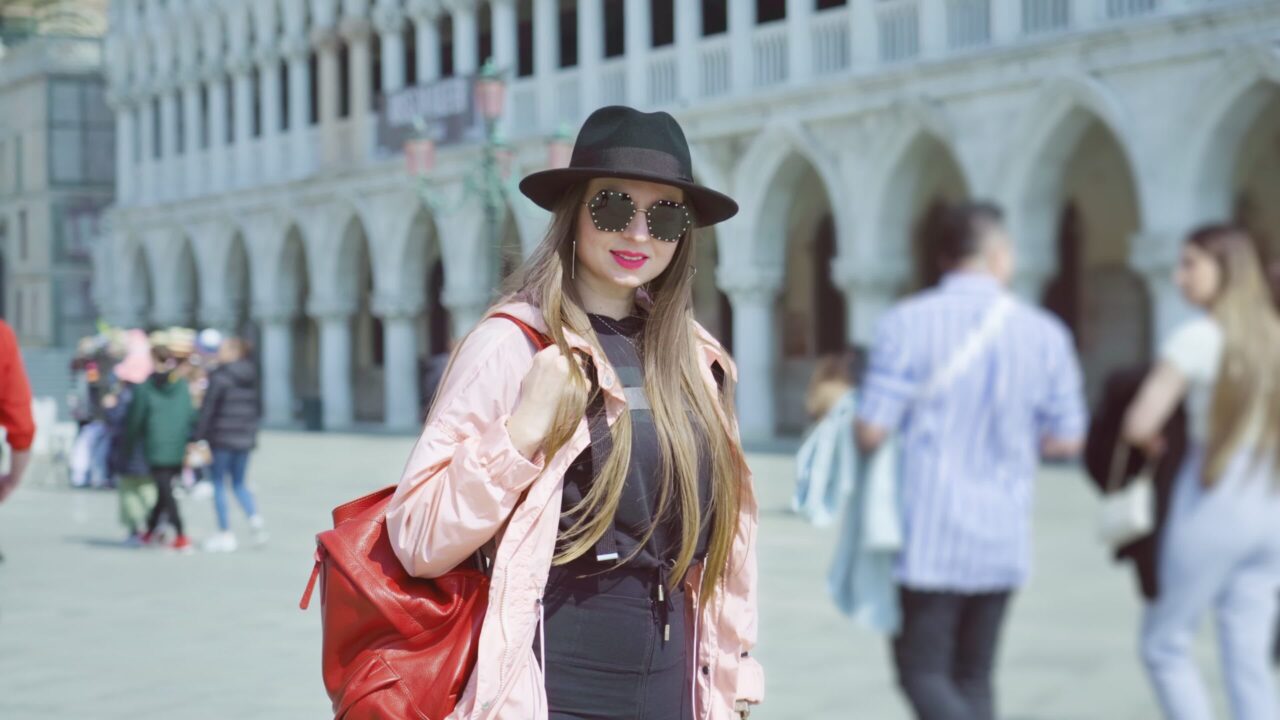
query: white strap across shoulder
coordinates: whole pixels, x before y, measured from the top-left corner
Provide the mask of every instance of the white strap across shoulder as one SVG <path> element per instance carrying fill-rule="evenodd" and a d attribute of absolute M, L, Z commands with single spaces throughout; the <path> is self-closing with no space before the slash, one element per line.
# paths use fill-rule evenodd
<path fill-rule="evenodd" d="M 944 366 L 934 373 L 918 394 L 917 400 L 922 401 L 930 399 L 943 392 L 959 377 L 970 368 L 973 364 L 998 336 L 1014 306 L 1014 300 L 1009 294 L 1003 293 L 992 304 L 983 318 L 982 323 L 969 334 L 959 349 Z"/>

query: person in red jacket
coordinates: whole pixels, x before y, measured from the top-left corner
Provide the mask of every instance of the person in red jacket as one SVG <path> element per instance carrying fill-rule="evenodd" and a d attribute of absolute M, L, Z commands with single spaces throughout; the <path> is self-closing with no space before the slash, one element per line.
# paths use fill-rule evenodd
<path fill-rule="evenodd" d="M 28 464 L 35 431 L 35 425 L 32 413 L 32 395 L 20 354 L 16 336 L 8 324 L 0 319 L 0 426 L 6 430 L 8 444 L 13 451 L 7 472 L 0 472 L 0 503 L 4 502 L 17 486 Z"/>

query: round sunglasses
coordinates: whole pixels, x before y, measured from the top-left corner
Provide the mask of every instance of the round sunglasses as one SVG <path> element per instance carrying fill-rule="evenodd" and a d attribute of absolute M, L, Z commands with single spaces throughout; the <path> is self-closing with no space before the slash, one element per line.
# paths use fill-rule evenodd
<path fill-rule="evenodd" d="M 594 227 L 601 232 L 622 232 L 628 227 L 637 212 L 645 213 L 649 235 L 656 240 L 674 243 L 682 239 L 693 224 L 692 212 L 686 204 L 663 200 L 656 201 L 646 210 L 639 209 L 631 196 L 623 191 L 601 190 L 586 202 Z"/>

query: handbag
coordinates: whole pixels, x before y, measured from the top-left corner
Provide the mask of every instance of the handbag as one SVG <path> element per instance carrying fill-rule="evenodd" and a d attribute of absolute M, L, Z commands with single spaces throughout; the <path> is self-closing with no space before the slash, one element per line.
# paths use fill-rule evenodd
<path fill-rule="evenodd" d="M 212 464 L 212 451 L 210 446 L 206 440 L 199 440 L 188 445 L 185 453 L 184 464 L 185 468 L 197 469 L 207 467 Z"/>
<path fill-rule="evenodd" d="M 454 710 L 476 661 L 479 635 L 487 606 L 490 581 L 482 558 L 475 567 L 461 566 L 431 580 L 412 576 L 402 566 L 390 543 L 384 516 L 396 488 L 394 484 L 334 509 L 334 528 L 318 535 L 315 563 L 299 606 L 306 611 L 315 587 L 319 584 L 322 622 L 322 676 L 337 720 L 384 720 L 390 718 L 421 718 L 442 720 Z M 552 342 L 520 320 L 505 314 L 494 314 L 516 323 L 539 351 Z"/>
<path fill-rule="evenodd" d="M 1148 464 L 1144 463 L 1137 477 L 1122 487 L 1117 487 L 1129 464 L 1130 446 L 1121 440 L 1116 443 L 1099 517 L 1098 532 L 1100 539 L 1109 546 L 1117 549 L 1153 533 L 1156 525 L 1154 506 L 1154 482 L 1147 472 Z"/>

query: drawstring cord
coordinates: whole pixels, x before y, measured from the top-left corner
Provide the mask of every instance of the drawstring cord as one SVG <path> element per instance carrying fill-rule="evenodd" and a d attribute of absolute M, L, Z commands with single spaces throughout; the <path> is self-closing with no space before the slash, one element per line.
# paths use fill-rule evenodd
<path fill-rule="evenodd" d="M 539 636 L 539 657 L 544 684 L 546 679 L 546 661 L 545 638 L 545 606 L 542 598 L 537 599 L 539 614 L 538 630 Z"/>
<path fill-rule="evenodd" d="M 674 568 L 674 561 L 668 561 L 658 566 L 657 604 L 660 614 L 660 621 L 663 626 L 663 642 L 670 642 L 670 616 L 674 608 L 674 602 L 667 588 L 670 570 Z"/>

